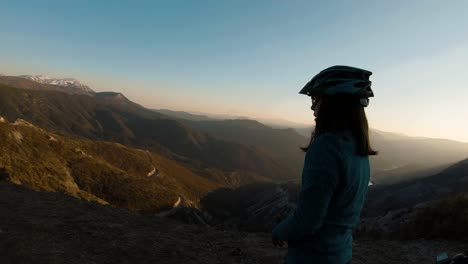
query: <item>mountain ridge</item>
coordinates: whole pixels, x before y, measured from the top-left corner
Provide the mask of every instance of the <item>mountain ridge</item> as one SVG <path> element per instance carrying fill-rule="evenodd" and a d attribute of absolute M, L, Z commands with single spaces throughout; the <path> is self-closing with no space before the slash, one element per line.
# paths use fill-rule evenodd
<path fill-rule="evenodd" d="M 214 120 L 201 116 L 194 116 L 186 112 L 176 112 L 177 116 L 168 116 L 160 112 L 148 109 L 127 99 L 123 94 L 114 92 L 103 92 L 90 95 L 74 94 L 70 97 L 51 92 L 63 92 L 58 90 L 50 91 L 48 87 L 29 88 L 23 82 L 19 88 L 28 88 L 25 93 L 21 94 L 11 86 L 5 87 L 6 91 L 0 93 L 4 99 L 0 98 L 0 115 L 12 120 L 22 118 L 54 132 L 72 134 L 94 139 L 103 139 L 143 148 L 151 148 L 160 152 L 174 153 L 180 156 L 184 156 L 208 167 L 215 167 L 228 173 L 236 171 L 255 171 L 257 178 L 266 177 L 286 180 L 300 178 L 303 156 L 299 148 L 307 144 L 309 140 L 290 129 L 273 128 L 255 120 L 238 119 L 228 120 Z M 421 176 L 432 167 L 446 166 L 463 158 L 468 154 L 468 145 L 452 141 L 415 139 L 371 130 L 371 140 L 375 148 L 380 151 L 380 155 L 371 158 L 372 170 L 372 181 L 377 184 L 392 183 L 406 175 L 417 177 Z M 220 158 L 225 159 L 227 154 L 228 162 L 220 162 Z M 212 155 L 215 148 L 218 154 Z M 242 156 L 250 157 L 242 160 Z"/>
<path fill-rule="evenodd" d="M 15 87 L 16 88 L 28 90 L 41 90 L 56 91 L 74 95 L 83 95 L 91 96 L 95 93 L 93 90 L 81 87 L 78 87 L 70 85 L 58 85 L 47 83 L 43 83 L 35 81 L 31 79 L 14 76 L 10 76 L 0 75 L 0 84 L 2 84 Z"/>
<path fill-rule="evenodd" d="M 74 78 L 55 78 L 42 75 L 20 75 L 16 77 L 32 80 L 39 83 L 55 85 L 59 86 L 72 87 L 77 88 L 89 93 L 94 93 L 94 91 L 88 86 L 82 83 L 76 79 Z"/>
<path fill-rule="evenodd" d="M 171 153 L 187 157 L 194 166 L 198 166 L 200 171 L 210 168 L 219 169 L 218 173 L 207 173 L 221 180 L 227 175 L 232 175 L 224 180 L 229 181 L 234 176 L 233 183 L 241 180 L 244 174 L 247 180 L 254 179 L 281 178 L 291 174 L 267 153 L 257 148 L 238 143 L 217 139 L 207 134 L 195 130 L 177 121 L 143 107 L 128 100 L 113 100 L 117 94 L 111 94 L 110 101 L 108 94 L 94 96 L 72 95 L 55 91 L 26 90 L 0 84 L 0 115 L 9 120 L 24 119 L 54 133 L 74 135 L 91 139 L 114 141 L 123 144 L 168 154 L 172 157 Z"/>

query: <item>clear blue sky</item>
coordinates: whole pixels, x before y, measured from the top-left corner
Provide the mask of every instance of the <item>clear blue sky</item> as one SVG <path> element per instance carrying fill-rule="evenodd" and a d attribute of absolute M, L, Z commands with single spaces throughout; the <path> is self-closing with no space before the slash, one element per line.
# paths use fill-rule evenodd
<path fill-rule="evenodd" d="M 302 123 L 313 123 L 309 99 L 298 94 L 298 90 L 315 74 L 323 68 L 337 64 L 351 65 L 371 70 L 376 97 L 368 109 L 371 126 L 383 130 L 399 132 L 411 135 L 447 138 L 468 141 L 468 73 L 468 1 L 273 1 L 84 1 L 26 1 L 0 1 L 0 74 L 42 74 L 57 77 L 76 77 L 98 91 L 110 90 L 122 92 L 132 99 L 148 107 L 285 119 Z"/>

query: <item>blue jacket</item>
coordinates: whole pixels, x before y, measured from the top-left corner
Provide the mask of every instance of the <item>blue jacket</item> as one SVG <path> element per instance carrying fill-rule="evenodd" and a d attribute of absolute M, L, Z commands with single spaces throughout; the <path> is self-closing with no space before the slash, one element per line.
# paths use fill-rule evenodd
<path fill-rule="evenodd" d="M 368 156 L 360 156 L 356 154 L 356 143 L 349 130 L 333 133 L 325 133 L 317 137 L 306 153 L 302 177 L 302 186 L 297 209 L 273 229 L 273 237 L 288 242 L 288 253 L 286 259 L 288 264 L 311 263 L 317 264 L 326 263 L 344 264 L 350 261 L 352 257 L 352 231 L 359 221 L 360 213 L 363 207 L 368 188 L 370 173 L 369 161 Z"/>

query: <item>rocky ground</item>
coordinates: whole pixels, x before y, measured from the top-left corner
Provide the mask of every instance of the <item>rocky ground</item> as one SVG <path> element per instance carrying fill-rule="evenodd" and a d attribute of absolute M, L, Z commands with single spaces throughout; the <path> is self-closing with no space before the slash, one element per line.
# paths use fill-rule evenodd
<path fill-rule="evenodd" d="M 83 201 L 58 193 L 35 192 L 28 189 L 5 182 L 0 182 L 0 263 L 156 263 L 281 263 L 286 250 L 274 248 L 270 242 L 269 233 L 248 233 L 224 231 L 208 227 L 187 225 L 162 217 L 147 215 L 138 215 L 125 210 Z M 424 240 L 408 241 L 359 240 L 355 242 L 353 263 L 433 263 L 433 257 L 438 253 L 445 251 L 453 254 L 468 249 L 468 245 L 456 242 L 444 241 L 428 241 Z"/>

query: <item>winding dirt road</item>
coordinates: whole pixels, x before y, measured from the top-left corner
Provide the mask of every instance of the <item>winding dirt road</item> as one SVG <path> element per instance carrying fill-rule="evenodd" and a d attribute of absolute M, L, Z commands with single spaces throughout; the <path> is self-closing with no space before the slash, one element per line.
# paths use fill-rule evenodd
<path fill-rule="evenodd" d="M 174 204 L 172 208 L 168 210 L 160 212 L 161 213 L 156 214 L 157 216 L 164 217 L 169 216 L 173 214 L 181 207 L 182 207 L 184 199 L 180 194 L 178 194 L 178 198 L 176 202 Z"/>

